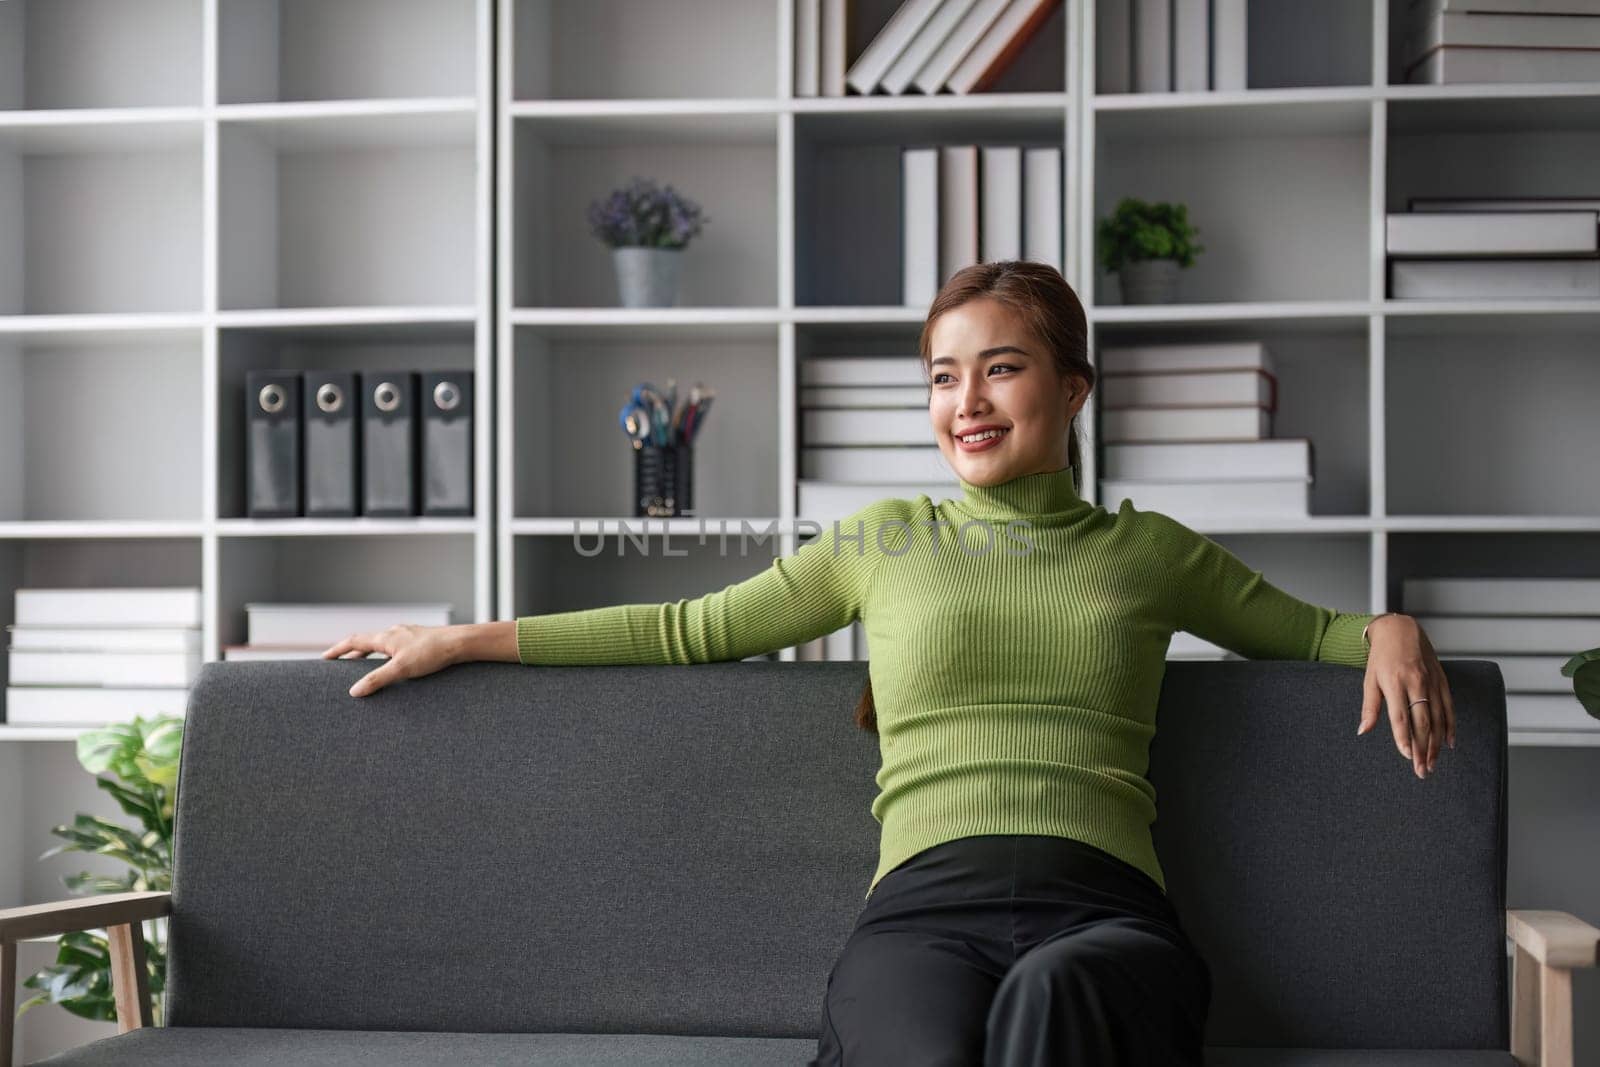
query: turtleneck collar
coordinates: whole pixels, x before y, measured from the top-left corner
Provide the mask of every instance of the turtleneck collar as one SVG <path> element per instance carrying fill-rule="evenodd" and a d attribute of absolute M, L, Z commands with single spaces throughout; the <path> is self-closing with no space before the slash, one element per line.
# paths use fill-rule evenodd
<path fill-rule="evenodd" d="M 964 496 L 956 504 L 973 516 L 994 518 L 1043 515 L 1070 511 L 1087 505 L 1073 485 L 1074 470 L 1069 466 L 1057 470 L 1027 474 L 996 485 L 978 486 L 958 478 Z"/>

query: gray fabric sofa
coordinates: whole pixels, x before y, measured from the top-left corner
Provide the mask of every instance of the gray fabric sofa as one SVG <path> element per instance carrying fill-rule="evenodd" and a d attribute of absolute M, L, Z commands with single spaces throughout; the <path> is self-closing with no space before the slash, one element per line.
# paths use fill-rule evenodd
<path fill-rule="evenodd" d="M 123 1033 L 42 1061 L 76 1067 L 160 1065 L 805 1065 L 814 1053 L 825 982 L 859 912 L 876 858 L 876 739 L 853 726 L 866 664 L 743 662 L 674 667 L 537 668 L 471 663 L 354 700 L 345 691 L 369 662 L 208 663 L 191 694 L 178 790 L 173 893 L 87 899 L 0 913 L 0 939 L 121 922 L 121 957 L 139 960 L 138 918 L 170 913 L 167 1025 L 151 1028 L 137 983 L 122 983 Z M 1169 662 L 1149 772 L 1158 793 L 1156 840 L 1174 905 L 1214 971 L 1208 1062 L 1225 1065 L 1511 1064 L 1505 870 L 1506 728 L 1503 680 L 1492 661 L 1447 661 L 1460 747 L 1443 752 L 1434 778 L 1417 780 L 1386 727 L 1357 738 L 1363 672 L 1348 667 L 1283 661 Z M 1544 1015 L 1546 1054 L 1570 1047 L 1570 966 L 1594 960 L 1595 929 L 1554 913 L 1518 913 L 1508 923 L 1527 946 L 1521 972 L 1548 992 L 1521 1006 L 1524 1042 Z"/>

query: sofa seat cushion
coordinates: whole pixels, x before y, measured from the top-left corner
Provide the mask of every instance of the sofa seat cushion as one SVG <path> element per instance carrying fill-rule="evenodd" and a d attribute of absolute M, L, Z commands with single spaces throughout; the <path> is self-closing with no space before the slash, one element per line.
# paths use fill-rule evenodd
<path fill-rule="evenodd" d="M 817 1039 L 794 1039 L 592 1034 L 498 1034 L 237 1028 L 157 1027 L 131 1031 L 60 1053 L 37 1063 L 65 1067 L 248 1067 L 461 1067 L 465 1064 L 552 1067 L 803 1067 L 816 1055 Z"/>
<path fill-rule="evenodd" d="M 1307 1049 L 1208 1047 L 1205 1053 L 1205 1067 L 1517 1067 L 1509 1051 L 1464 1049 L 1424 1050 L 1400 1049 Z"/>

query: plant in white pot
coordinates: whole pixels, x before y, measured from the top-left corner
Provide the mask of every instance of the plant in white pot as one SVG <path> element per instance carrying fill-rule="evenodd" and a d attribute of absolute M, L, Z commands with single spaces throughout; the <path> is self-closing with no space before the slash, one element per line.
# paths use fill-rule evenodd
<path fill-rule="evenodd" d="M 1151 304 L 1170 303 L 1175 300 L 1179 269 L 1192 266 L 1195 254 L 1205 249 L 1192 239 L 1200 232 L 1189 224 L 1185 204 L 1149 203 L 1133 198 L 1122 198 L 1112 215 L 1101 220 L 1097 233 L 1099 258 L 1104 270 L 1118 273 L 1124 304 Z"/>
<path fill-rule="evenodd" d="M 593 234 L 611 248 L 623 307 L 667 307 L 675 303 L 684 248 L 709 219 L 697 204 L 678 193 L 670 184 L 662 187 L 650 179 L 636 177 L 626 186 L 615 190 L 604 200 L 590 203 L 588 217 Z"/>

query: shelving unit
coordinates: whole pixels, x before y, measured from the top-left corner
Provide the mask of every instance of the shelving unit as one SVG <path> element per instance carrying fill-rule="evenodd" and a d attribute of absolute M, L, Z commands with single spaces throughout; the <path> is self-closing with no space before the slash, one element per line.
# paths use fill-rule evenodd
<path fill-rule="evenodd" d="M 1345 611 L 1396 609 L 1405 577 L 1592 575 L 1600 550 L 1600 443 L 1586 399 L 1600 394 L 1600 363 L 1591 357 L 1600 301 L 1393 302 L 1385 292 L 1384 217 L 1414 196 L 1578 194 L 1600 167 L 1600 85 L 1396 85 L 1402 0 L 1251 3 L 1248 89 L 1239 92 L 1095 95 L 1095 0 L 1067 0 L 994 90 L 973 96 L 797 98 L 792 94 L 794 0 L 78 0 L 10 0 L 1 10 L 0 88 L 0 625 L 18 585 L 165 583 L 202 587 L 206 658 L 242 635 L 242 603 L 262 596 L 451 599 L 459 622 L 699 595 L 752 575 L 799 546 L 797 363 L 810 354 L 913 354 L 925 309 L 900 304 L 899 149 L 907 144 L 1034 143 L 1063 149 L 1064 273 L 1085 303 L 1093 344 L 1262 339 L 1272 348 L 1283 386 L 1275 436 L 1311 436 L 1318 459 L 1310 519 L 1197 524 L 1292 594 Z M 479 382 L 476 515 L 469 519 L 259 521 L 244 517 L 240 488 L 243 375 L 252 368 L 473 368 Z M 630 517 L 631 459 L 614 419 L 634 383 L 671 377 L 720 391 L 695 453 L 697 517 L 648 523 L 649 557 L 616 531 Z M 704 206 L 710 219 L 687 253 L 677 307 L 619 309 L 609 253 L 587 230 L 586 206 L 636 174 L 669 182 Z M 47 900 L 70 864 L 37 864 L 40 828 L 77 810 L 117 814 L 74 777 L 69 745 L 1 745 L 0 846 L 0 899 Z M 1172 306 L 1127 306 L 1093 257 L 1093 225 L 1123 195 L 1187 202 L 1206 248 Z M 1562 781 L 1600 734 L 1512 736 L 1519 767 L 1544 759 Z M 853 2 L 853 60 L 900 0 Z M 1098 503 L 1097 411 L 1084 413 L 1086 497 Z M 69 741 L 77 732 L 0 728 L 0 740 Z M 737 552 L 744 525 L 781 532 Z"/>

